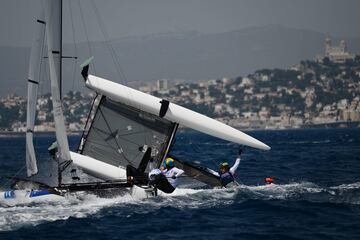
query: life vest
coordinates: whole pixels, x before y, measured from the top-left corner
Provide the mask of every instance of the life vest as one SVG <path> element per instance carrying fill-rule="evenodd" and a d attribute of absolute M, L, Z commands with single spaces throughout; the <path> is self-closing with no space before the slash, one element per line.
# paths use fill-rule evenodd
<path fill-rule="evenodd" d="M 220 180 L 223 187 L 224 185 L 224 187 L 228 184 L 234 181 L 234 178 L 232 174 L 228 171 L 224 173 L 220 173 Z"/>

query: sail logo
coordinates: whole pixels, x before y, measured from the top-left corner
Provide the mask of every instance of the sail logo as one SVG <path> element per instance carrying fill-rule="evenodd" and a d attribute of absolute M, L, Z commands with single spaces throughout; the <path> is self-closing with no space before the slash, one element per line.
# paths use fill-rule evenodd
<path fill-rule="evenodd" d="M 15 198 L 15 192 L 13 191 L 5 191 L 4 194 L 4 198 L 7 199 L 11 199 Z"/>

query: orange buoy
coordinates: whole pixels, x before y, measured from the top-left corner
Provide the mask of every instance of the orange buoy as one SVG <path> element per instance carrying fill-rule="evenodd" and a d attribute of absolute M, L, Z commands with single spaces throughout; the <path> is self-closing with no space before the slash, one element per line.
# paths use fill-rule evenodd
<path fill-rule="evenodd" d="M 271 177 L 267 177 L 263 180 L 268 184 L 270 184 L 274 183 L 274 179 Z"/>

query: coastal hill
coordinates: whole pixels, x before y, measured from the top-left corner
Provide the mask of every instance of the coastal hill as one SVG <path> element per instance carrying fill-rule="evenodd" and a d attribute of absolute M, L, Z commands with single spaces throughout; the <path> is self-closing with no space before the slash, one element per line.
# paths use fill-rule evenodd
<path fill-rule="evenodd" d="M 309 127 L 319 125 L 339 123 L 340 127 L 352 123 L 358 126 L 360 119 L 360 56 L 348 54 L 349 59 L 336 60 L 330 51 L 330 58 L 325 56 L 316 60 L 306 60 L 285 69 L 261 69 L 245 76 L 230 78 L 222 78 L 203 81 L 195 83 L 180 83 L 171 85 L 166 79 L 158 81 L 157 86 L 142 86 L 140 90 L 171 101 L 227 123 L 241 129 L 276 129 Z M 25 131 L 25 121 L 26 101 L 23 97 L 12 95 L 0 100 L 0 126 L 1 130 L 18 131 Z M 74 131 L 81 130 L 86 121 L 93 95 L 70 91 L 64 98 L 64 109 L 69 129 Z M 38 99 L 37 130 L 48 131 L 53 130 L 50 95 L 46 94 Z"/>

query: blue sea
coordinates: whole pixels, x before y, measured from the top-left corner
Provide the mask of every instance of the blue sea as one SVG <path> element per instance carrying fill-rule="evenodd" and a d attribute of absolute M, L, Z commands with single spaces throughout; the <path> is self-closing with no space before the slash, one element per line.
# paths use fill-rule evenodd
<path fill-rule="evenodd" d="M 247 132 L 272 147 L 271 151 L 262 151 L 243 147 L 242 159 L 237 172 L 237 178 L 240 186 L 233 190 L 219 189 L 181 189 L 176 196 L 137 200 L 128 195 L 111 198 L 101 198 L 91 194 L 68 197 L 62 202 L 12 207 L 0 206 L 0 239 L 167 239 L 328 239 L 360 239 L 360 129 L 314 129 L 308 130 L 258 131 Z M 227 160 L 234 163 L 239 146 L 195 132 L 180 130 L 170 153 L 180 158 L 200 163 L 216 170 L 220 161 Z M 0 137 L 0 176 L 24 175 L 25 136 L 6 136 Z M 48 135 L 37 136 L 36 142 L 40 158 L 52 161 L 47 154 L 46 148 L 51 144 L 54 138 Z M 263 179 L 270 176 L 275 179 L 275 185 L 265 186 Z M 79 140 L 79 136 L 71 136 L 70 145 L 75 150 Z"/>

